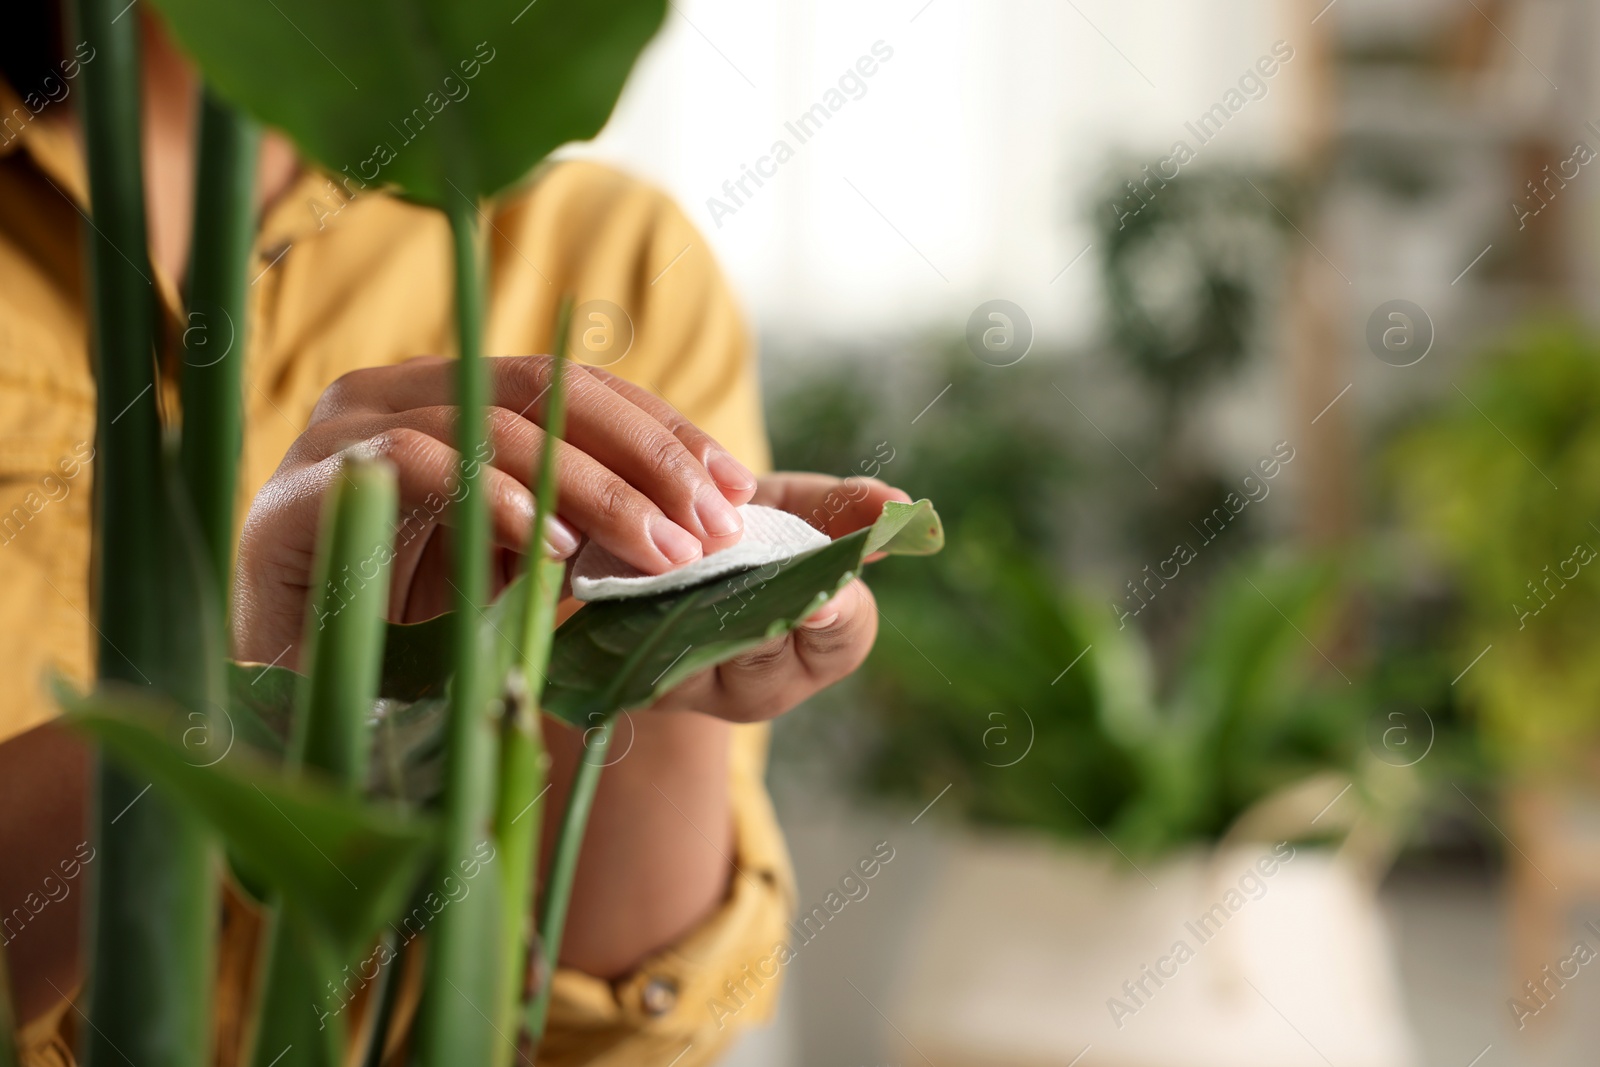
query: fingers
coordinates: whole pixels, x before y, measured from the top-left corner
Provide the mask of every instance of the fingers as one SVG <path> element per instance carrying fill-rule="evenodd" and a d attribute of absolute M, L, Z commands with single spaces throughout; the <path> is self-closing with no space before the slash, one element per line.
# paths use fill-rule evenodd
<path fill-rule="evenodd" d="M 737 504 L 749 502 L 758 485 L 754 475 L 710 436 L 693 424 L 666 401 L 642 387 L 603 370 L 589 369 L 590 373 L 602 383 L 654 418 L 675 435 L 696 458 L 703 464 L 730 501 Z"/>
<path fill-rule="evenodd" d="M 835 539 L 870 525 L 878 519 L 886 502 L 893 501 L 907 503 L 912 500 L 908 494 L 877 479 L 862 477 L 839 478 L 815 473 L 782 473 L 762 478 L 752 502 L 796 514 Z"/>
<path fill-rule="evenodd" d="M 735 722 L 759 721 L 777 716 L 857 670 L 869 652 L 878 630 L 875 601 L 864 583 L 856 579 L 792 632 L 747 652 L 683 683 L 656 705 L 666 710 L 696 710 Z"/>
<path fill-rule="evenodd" d="M 586 372 L 571 376 L 566 439 L 650 498 L 677 524 L 697 535 L 707 553 L 736 544 L 743 532 L 742 519 L 709 471 L 665 425 Z"/>
<path fill-rule="evenodd" d="M 574 529 L 594 539 L 613 554 L 646 573 L 661 573 L 700 557 L 703 543 L 691 532 L 672 520 L 647 496 L 615 472 L 567 442 L 557 440 L 556 468 L 560 524 L 554 527 L 551 536 L 569 538 L 551 544 L 562 549 L 555 558 L 566 558 L 577 546 Z M 550 440 L 539 427 L 500 407 L 488 411 L 489 469 L 516 482 L 530 501 L 539 454 Z M 378 420 L 444 440 L 453 439 L 458 413 L 452 406 L 415 408 Z M 436 480 L 436 470 L 426 476 Z M 531 522 L 531 504 L 526 522 Z"/>
<path fill-rule="evenodd" d="M 562 448 L 558 461 L 584 467 L 574 456 L 581 455 L 612 474 L 607 479 L 591 471 L 571 489 L 563 483 L 562 494 L 586 488 L 594 495 L 575 505 L 571 517 L 580 521 L 579 510 L 599 523 L 593 530 L 579 522 L 581 530 L 645 573 L 659 573 L 738 542 L 743 524 L 733 504 L 745 502 L 756 488 L 753 476 L 708 435 L 695 428 L 666 403 L 637 388 L 622 389 L 579 366 L 568 366 L 566 440 L 575 452 Z M 435 416 L 417 416 L 417 410 L 435 410 L 453 391 L 454 368 L 450 361 L 416 360 L 399 366 L 359 371 L 343 376 L 324 396 L 317 414 L 344 420 L 385 417 L 393 424 L 418 426 L 449 443 L 454 435 L 434 429 Z M 495 409 L 490 409 L 491 432 L 522 446 L 506 454 L 497 440 L 496 465 L 524 482 L 531 480 L 534 458 L 543 436 L 536 424 L 546 405 L 551 363 L 548 356 L 489 360 Z"/>
<path fill-rule="evenodd" d="M 658 708 L 695 710 L 733 721 L 754 721 L 774 717 L 858 669 L 878 634 L 876 603 L 866 585 L 857 578 L 792 631 L 685 682 L 657 703 Z M 908 494 L 873 478 L 854 477 L 844 480 L 822 474 L 788 473 L 764 477 L 753 495 L 753 502 L 795 513 L 836 539 L 876 522 L 887 501 L 910 502 Z"/>

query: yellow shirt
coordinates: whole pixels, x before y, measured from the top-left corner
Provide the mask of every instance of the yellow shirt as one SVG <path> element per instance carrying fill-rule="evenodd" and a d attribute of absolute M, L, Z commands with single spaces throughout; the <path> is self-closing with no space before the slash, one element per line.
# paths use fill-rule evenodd
<path fill-rule="evenodd" d="M 57 714 L 41 683 L 52 668 L 81 683 L 93 676 L 89 567 L 95 405 L 93 373 L 87 348 L 82 226 L 88 197 L 82 160 L 66 133 L 45 114 L 0 131 L 0 495 L 0 678 L 7 679 L 0 742 Z M 572 162 L 549 166 L 526 191 L 506 199 L 489 231 L 491 268 L 485 353 L 520 356 L 546 350 L 559 295 L 611 301 L 632 318 L 633 345 L 609 370 L 657 392 L 758 472 L 769 467 L 751 346 L 731 296 L 702 237 L 662 193 L 596 164 Z M 240 517 L 303 427 L 325 386 L 350 369 L 401 362 L 416 354 L 453 352 L 450 242 L 443 216 L 375 191 L 351 196 L 323 175 L 308 172 L 266 212 L 252 250 L 244 375 L 246 427 L 237 504 Z M 792 877 L 764 785 L 765 728 L 736 726 L 730 781 L 740 869 L 754 876 L 732 878 L 723 907 L 682 941 L 615 983 L 564 970 L 558 973 L 542 1064 L 700 1064 L 710 1061 L 735 1031 L 710 1005 L 732 982 L 750 991 L 749 967 L 771 955 L 793 903 Z M 58 1028 L 71 1014 L 66 1006 L 27 1028 L 29 1067 L 69 1062 Z M 238 1002 L 238 958 L 225 940 L 219 1003 Z M 758 1020 L 770 1014 L 777 982 L 765 981 L 737 1020 Z M 171 337 L 183 332 L 175 287 L 157 273 Z M 30 114 L 0 81 L 0 115 Z"/>

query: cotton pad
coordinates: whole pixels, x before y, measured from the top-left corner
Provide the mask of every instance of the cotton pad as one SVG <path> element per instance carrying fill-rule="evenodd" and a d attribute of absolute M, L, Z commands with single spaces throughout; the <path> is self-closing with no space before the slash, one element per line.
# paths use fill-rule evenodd
<path fill-rule="evenodd" d="M 793 514 L 760 505 L 747 504 L 737 508 L 744 525 L 740 542 L 663 575 L 647 575 L 622 561 L 591 540 L 579 554 L 572 568 L 572 593 L 578 601 L 590 601 L 642 597 L 686 588 L 738 571 L 783 561 L 831 542 L 827 536 Z"/>

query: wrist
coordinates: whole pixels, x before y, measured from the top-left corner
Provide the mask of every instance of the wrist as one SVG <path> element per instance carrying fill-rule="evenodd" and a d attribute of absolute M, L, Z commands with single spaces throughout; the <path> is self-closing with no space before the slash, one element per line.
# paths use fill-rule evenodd
<path fill-rule="evenodd" d="M 712 913 L 724 900 L 735 860 L 728 764 L 732 725 L 695 712 L 645 711 L 619 717 L 582 851 L 561 955 L 563 964 L 604 978 L 624 975 L 651 954 L 678 941 Z M 543 844 L 546 861 L 580 751 L 584 732 L 547 720 L 546 739 L 552 757 L 550 802 Z"/>

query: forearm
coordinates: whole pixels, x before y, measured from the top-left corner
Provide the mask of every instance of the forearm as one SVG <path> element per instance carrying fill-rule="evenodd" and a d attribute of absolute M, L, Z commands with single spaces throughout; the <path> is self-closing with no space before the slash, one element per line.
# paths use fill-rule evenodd
<path fill-rule="evenodd" d="M 580 858 L 560 959 L 562 964 L 606 979 L 626 974 L 647 956 L 680 940 L 719 906 L 725 897 L 734 859 L 728 764 L 731 727 L 727 722 L 693 712 L 646 711 L 618 719 Z M 582 733 L 546 718 L 544 730 L 553 761 L 545 811 L 544 853 L 548 857 L 582 743 Z"/>
<path fill-rule="evenodd" d="M 80 741 L 56 725 L 43 725 L 0 745 L 0 916 L 0 937 L 10 972 L 18 1019 L 25 1021 L 38 1017 L 74 990 L 80 979 L 78 961 L 80 914 L 93 853 L 87 847 L 88 754 Z"/>

